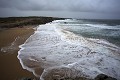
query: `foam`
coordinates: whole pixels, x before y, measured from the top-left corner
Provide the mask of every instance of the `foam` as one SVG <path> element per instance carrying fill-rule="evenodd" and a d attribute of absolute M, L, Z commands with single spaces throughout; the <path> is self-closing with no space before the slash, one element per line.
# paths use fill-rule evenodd
<path fill-rule="evenodd" d="M 62 26 L 60 24 L 61 21 L 60 20 L 58 21 L 54 21 L 51 23 L 50 23 L 43 25 L 39 25 L 39 26 L 33 35 L 30 36 L 24 44 L 19 47 L 21 48 L 20 51 L 18 53 L 18 58 L 23 68 L 28 70 L 32 72 L 42 80 L 47 80 L 48 76 L 50 78 L 62 78 L 69 77 L 74 78 L 79 76 L 80 77 L 93 78 L 97 75 L 101 73 L 103 73 L 116 78 L 119 79 L 120 79 L 120 54 L 120 48 L 113 44 L 105 40 L 97 39 L 86 38 L 82 36 L 79 35 L 79 36 L 67 30 Z M 39 68 L 45 68 L 41 76 L 40 74 L 35 72 L 36 68 L 37 70 Z M 62 22 L 68 22 L 72 20 L 70 20 L 62 20 Z M 63 75 L 64 73 L 64 77 Z"/>

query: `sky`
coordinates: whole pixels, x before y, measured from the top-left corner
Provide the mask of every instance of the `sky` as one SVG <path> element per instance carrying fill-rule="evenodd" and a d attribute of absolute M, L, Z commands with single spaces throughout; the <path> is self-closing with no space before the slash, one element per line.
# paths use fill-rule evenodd
<path fill-rule="evenodd" d="M 5 17 L 22 16 L 51 16 L 56 17 L 73 18 L 84 18 L 105 19 L 120 19 L 120 0 L 0 0 L 0 17 Z"/>

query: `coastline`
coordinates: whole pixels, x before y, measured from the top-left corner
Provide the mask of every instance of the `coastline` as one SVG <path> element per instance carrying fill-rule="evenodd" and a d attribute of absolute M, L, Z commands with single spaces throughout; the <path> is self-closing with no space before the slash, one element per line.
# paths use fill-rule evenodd
<path fill-rule="evenodd" d="M 0 78 L 3 80 L 9 80 L 7 79 L 14 80 L 27 80 L 25 79 L 30 80 L 28 79 L 33 80 L 38 80 L 38 78 L 37 78 L 32 74 L 34 73 L 29 73 L 32 71 L 28 70 L 29 71 L 23 69 L 27 69 L 23 67 L 23 64 L 21 67 L 21 61 L 19 61 L 19 57 L 18 57 L 20 49 L 23 43 L 25 43 L 25 42 L 34 32 L 35 28 L 37 25 L 37 24 L 35 25 L 31 24 L 33 25 L 28 24 L 26 25 L 22 24 L 24 25 L 20 25 L 16 27 L 12 28 L 11 27 L 9 28 L 3 27 L 5 28 L 1 28 L 1 27 L 0 25 L 1 30 L 0 28 L 0 50 L 1 48 L 0 55 L 0 64 L 3 64 L 0 67 L 1 71 L 0 73 L 1 77 Z M 39 74 L 41 70 L 42 73 L 43 70 L 42 69 L 44 68 L 38 68 L 34 69 L 36 74 L 40 75 Z M 28 66 L 32 68 L 37 66 L 31 65 L 34 63 L 28 63 L 29 65 Z M 30 60 L 36 61 L 36 57 L 35 60 L 33 58 L 35 57 L 31 57 Z M 51 29 L 50 29 L 50 31 L 55 31 Z M 42 57 L 44 61 L 44 59 L 46 58 Z M 49 28 L 50 27 L 46 28 L 49 29 Z M 44 32 L 44 27 L 43 30 Z M 63 30 L 64 35 L 66 32 L 64 34 L 64 32 Z M 39 24 L 41 24 L 40 22 Z M 79 57 L 78 55 L 77 57 Z M 54 69 L 53 70 L 54 72 Z"/>

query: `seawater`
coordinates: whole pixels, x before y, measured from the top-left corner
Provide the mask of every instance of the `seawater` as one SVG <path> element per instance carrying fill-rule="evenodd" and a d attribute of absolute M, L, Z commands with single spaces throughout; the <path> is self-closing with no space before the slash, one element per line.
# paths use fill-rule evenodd
<path fill-rule="evenodd" d="M 86 78 L 91 79 L 95 78 L 97 75 L 102 73 L 111 76 L 115 78 L 120 79 L 120 46 L 119 48 L 120 42 L 120 26 L 116 24 L 117 25 L 110 25 L 106 23 L 96 22 L 92 21 L 79 20 L 71 19 L 68 19 L 64 20 L 57 20 L 50 23 L 48 23 L 44 25 L 39 25 L 37 29 L 34 34 L 30 36 L 24 44 L 19 47 L 21 48 L 18 53 L 18 58 L 23 68 L 28 70 L 38 77 L 42 80 L 49 80 L 60 79 L 71 78 L 75 79 L 77 77 L 82 77 Z M 44 70 L 40 75 L 41 69 L 45 69 Z"/>

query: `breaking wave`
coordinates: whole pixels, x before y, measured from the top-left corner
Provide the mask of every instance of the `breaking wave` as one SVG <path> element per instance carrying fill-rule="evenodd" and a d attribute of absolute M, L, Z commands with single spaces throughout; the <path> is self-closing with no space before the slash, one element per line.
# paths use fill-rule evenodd
<path fill-rule="evenodd" d="M 74 20 L 66 19 L 68 20 L 57 20 L 50 23 L 48 23 L 44 25 L 39 25 L 37 29 L 34 34 L 30 36 L 24 44 L 19 47 L 21 48 L 18 53 L 18 58 L 23 68 L 28 70 L 32 72 L 38 77 L 42 80 L 64 79 L 67 78 L 83 77 L 87 78 L 92 79 L 97 76 L 97 75 L 102 73 L 111 76 L 115 78 L 120 79 L 120 47 L 115 45 L 114 43 L 115 42 L 111 43 L 104 38 L 106 36 L 111 38 L 114 37 L 120 37 L 120 27 L 116 26 L 108 26 L 104 24 L 100 25 L 96 24 L 81 24 Z M 42 68 L 43 69 L 44 69 L 41 75 L 40 73 Z"/>

